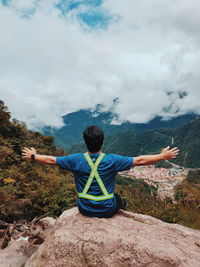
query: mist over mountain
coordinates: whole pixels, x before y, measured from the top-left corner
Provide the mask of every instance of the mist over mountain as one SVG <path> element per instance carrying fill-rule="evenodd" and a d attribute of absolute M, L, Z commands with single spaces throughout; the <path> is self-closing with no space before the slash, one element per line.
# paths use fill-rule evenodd
<path fill-rule="evenodd" d="M 108 137 L 123 132 L 134 131 L 138 133 L 142 133 L 150 130 L 164 128 L 176 128 L 181 126 L 192 120 L 198 116 L 194 114 L 188 114 L 180 116 L 174 117 L 169 120 L 164 120 L 158 116 L 151 120 L 147 123 L 135 123 L 125 122 L 119 125 L 112 124 L 116 117 L 113 113 L 109 112 L 99 112 L 97 107 L 97 110 L 93 111 L 87 110 L 80 110 L 76 112 L 70 113 L 63 117 L 64 121 L 64 126 L 59 129 L 47 127 L 42 128 L 42 133 L 46 135 L 50 135 L 54 136 L 56 145 L 62 147 L 67 151 L 73 145 L 82 142 L 82 133 L 85 128 L 89 125 L 96 125 L 100 127 L 104 130 L 105 136 Z"/>

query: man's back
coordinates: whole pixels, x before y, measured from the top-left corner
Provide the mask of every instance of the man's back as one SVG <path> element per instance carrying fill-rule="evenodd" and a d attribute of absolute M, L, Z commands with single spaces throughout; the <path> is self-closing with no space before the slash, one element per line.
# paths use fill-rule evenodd
<path fill-rule="evenodd" d="M 117 172 L 127 170 L 131 168 L 133 164 L 133 157 L 127 157 L 121 156 L 114 154 L 106 154 L 103 158 L 98 167 L 98 173 L 103 183 L 109 194 L 114 193 L 115 185 L 115 176 Z M 62 157 L 57 157 L 56 162 L 62 169 L 69 170 L 73 172 L 75 177 L 76 188 L 77 192 L 82 193 L 87 182 L 91 172 L 91 168 L 88 163 L 83 153 L 79 153 L 68 156 Z M 113 215 L 116 209 L 117 205 L 116 197 L 100 201 L 96 201 L 83 198 L 78 198 L 78 206 L 82 213 L 84 213 L 89 216 L 102 217 L 109 217 Z M 96 178 L 94 178 L 88 191 L 88 194 L 96 196 L 100 196 L 103 194 L 101 188 L 97 182 Z M 98 159 L 99 153 L 89 154 L 89 155 L 93 163 Z"/>

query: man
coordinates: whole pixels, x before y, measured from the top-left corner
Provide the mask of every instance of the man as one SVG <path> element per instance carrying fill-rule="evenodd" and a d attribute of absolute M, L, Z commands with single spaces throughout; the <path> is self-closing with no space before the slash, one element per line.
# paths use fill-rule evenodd
<path fill-rule="evenodd" d="M 176 158 L 179 151 L 176 147 L 171 149 L 168 147 L 162 150 L 161 154 L 151 155 L 146 155 L 135 157 L 127 157 L 114 154 L 105 154 L 101 152 L 104 139 L 104 132 L 98 127 L 93 125 L 87 127 L 83 133 L 84 140 L 88 150 L 86 153 L 79 153 L 61 157 L 48 156 L 36 154 L 36 150 L 33 148 L 29 149 L 24 147 L 22 155 L 24 159 L 30 159 L 47 164 L 57 165 L 63 169 L 72 171 L 75 178 L 76 189 L 78 193 L 78 207 L 80 212 L 84 215 L 92 217 L 110 217 L 114 215 L 119 208 L 125 208 L 126 205 L 125 200 L 118 195 L 114 193 L 115 185 L 115 177 L 118 172 L 128 170 L 132 167 L 140 165 L 146 165 L 153 164 L 159 161 Z"/>

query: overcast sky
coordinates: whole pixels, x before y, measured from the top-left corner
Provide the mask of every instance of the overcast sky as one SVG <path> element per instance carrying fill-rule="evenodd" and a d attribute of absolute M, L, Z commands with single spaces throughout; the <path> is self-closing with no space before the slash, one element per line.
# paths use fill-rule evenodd
<path fill-rule="evenodd" d="M 62 115 L 81 109 L 95 108 L 96 104 L 104 104 L 104 110 L 111 110 L 119 115 L 119 122 L 126 120 L 133 122 L 146 122 L 157 115 L 167 117 L 192 112 L 200 114 L 200 0 L 168 0 L 164 1 L 156 0 L 86 0 L 0 0 L 0 97 L 8 107 L 14 117 L 27 123 L 30 128 L 34 129 L 46 125 L 58 127 L 62 126 Z M 113 100 L 118 98 L 114 106 Z"/>

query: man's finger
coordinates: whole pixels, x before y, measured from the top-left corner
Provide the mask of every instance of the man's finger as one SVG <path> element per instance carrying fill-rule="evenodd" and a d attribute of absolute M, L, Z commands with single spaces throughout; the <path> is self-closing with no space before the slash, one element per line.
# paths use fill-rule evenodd
<path fill-rule="evenodd" d="M 179 150 L 177 149 L 179 148 L 175 147 L 171 149 L 171 151 L 175 150 Z"/>
<path fill-rule="evenodd" d="M 173 153 L 179 153 L 179 150 L 175 150 L 173 151 L 171 152 Z"/>

